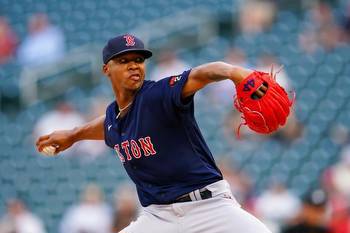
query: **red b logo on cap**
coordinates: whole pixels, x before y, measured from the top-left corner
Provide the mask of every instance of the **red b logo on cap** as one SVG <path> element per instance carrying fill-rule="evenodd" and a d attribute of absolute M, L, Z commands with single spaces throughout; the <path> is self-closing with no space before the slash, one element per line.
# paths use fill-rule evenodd
<path fill-rule="evenodd" d="M 126 41 L 126 46 L 134 46 L 135 45 L 135 41 L 133 36 L 129 35 L 125 35 L 124 37 Z"/>

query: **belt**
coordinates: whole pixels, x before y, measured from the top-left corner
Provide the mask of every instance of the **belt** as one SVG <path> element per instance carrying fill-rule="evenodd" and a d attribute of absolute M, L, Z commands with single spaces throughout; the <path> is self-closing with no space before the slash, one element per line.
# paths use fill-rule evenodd
<path fill-rule="evenodd" d="M 188 202 L 192 201 L 203 200 L 208 199 L 212 197 L 212 192 L 209 190 L 205 188 L 204 189 L 196 190 L 189 193 L 183 195 L 179 197 L 175 200 L 175 203 L 182 202 Z"/>

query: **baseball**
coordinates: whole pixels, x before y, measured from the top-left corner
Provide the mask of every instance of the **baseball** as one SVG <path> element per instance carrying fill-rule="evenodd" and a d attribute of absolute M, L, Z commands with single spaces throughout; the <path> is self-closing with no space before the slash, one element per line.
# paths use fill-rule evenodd
<path fill-rule="evenodd" d="M 47 156 L 55 156 L 56 149 L 57 148 L 51 145 L 49 146 L 47 146 L 43 148 L 42 153 L 43 154 Z"/>

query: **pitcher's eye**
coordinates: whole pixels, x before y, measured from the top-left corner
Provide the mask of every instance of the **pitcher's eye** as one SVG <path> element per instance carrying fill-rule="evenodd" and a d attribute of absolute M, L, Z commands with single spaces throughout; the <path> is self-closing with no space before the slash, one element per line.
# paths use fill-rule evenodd
<path fill-rule="evenodd" d="M 135 60 L 136 63 L 143 63 L 145 59 L 142 57 L 137 57 Z"/>
<path fill-rule="evenodd" d="M 124 58 L 120 58 L 119 61 L 120 64 L 125 64 L 129 61 L 128 60 Z"/>

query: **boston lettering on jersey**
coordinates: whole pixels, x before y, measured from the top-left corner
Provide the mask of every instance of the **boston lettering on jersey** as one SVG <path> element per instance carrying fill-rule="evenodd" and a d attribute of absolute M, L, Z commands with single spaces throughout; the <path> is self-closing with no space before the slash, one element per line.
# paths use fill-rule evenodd
<path fill-rule="evenodd" d="M 151 155 L 155 155 L 157 153 L 151 140 L 151 137 L 147 136 L 147 137 L 140 138 L 137 140 L 127 140 L 115 145 L 114 148 L 118 156 L 122 163 L 124 163 L 126 158 L 128 160 L 131 161 L 133 158 L 138 159 L 142 157 L 140 156 L 144 156 L 147 157 Z M 123 151 L 126 156 L 126 157 L 121 153 L 121 149 Z"/>

